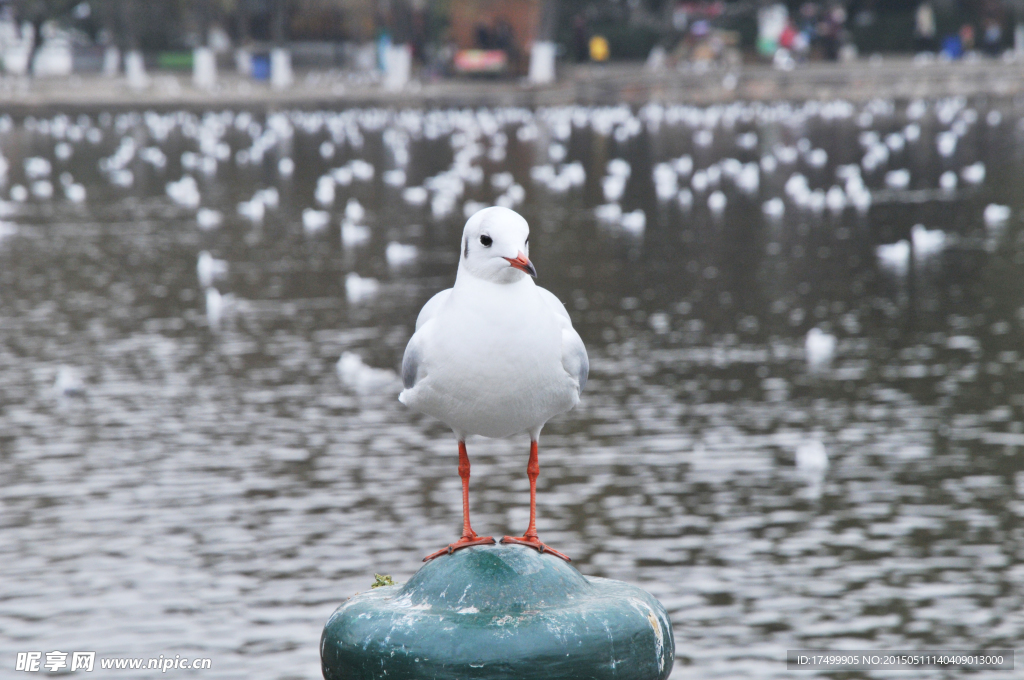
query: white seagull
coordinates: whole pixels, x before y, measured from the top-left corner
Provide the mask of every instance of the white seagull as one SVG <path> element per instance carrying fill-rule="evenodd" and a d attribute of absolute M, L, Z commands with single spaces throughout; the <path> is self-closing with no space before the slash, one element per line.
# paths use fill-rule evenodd
<path fill-rule="evenodd" d="M 477 535 L 470 526 L 468 493 L 470 465 L 464 439 L 470 434 L 502 439 L 523 432 L 530 434 L 531 444 L 527 473 L 530 483 L 530 519 L 527 531 L 520 537 L 505 536 L 501 542 L 526 545 L 569 561 L 566 556 L 540 542 L 536 529 L 536 482 L 539 474 L 538 440 L 541 429 L 550 418 L 575 408 L 588 378 L 589 364 L 586 349 L 562 303 L 552 293 L 535 285 L 536 270 L 528 258 L 529 225 L 519 214 L 507 208 L 489 207 L 474 214 L 465 225 L 455 286 L 433 296 L 421 310 L 403 358 L 402 375 L 405 388 L 398 398 L 406 406 L 441 420 L 453 430 L 458 440 L 459 472 L 463 487 L 463 533 L 461 539 L 426 557 L 424 561 L 470 546 L 495 543 L 493 537 Z"/>

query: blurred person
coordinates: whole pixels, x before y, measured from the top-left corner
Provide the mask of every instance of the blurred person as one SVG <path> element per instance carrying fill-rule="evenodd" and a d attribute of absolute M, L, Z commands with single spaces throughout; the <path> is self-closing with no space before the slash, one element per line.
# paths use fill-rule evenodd
<path fill-rule="evenodd" d="M 475 46 L 480 49 L 488 50 L 493 48 L 493 35 L 489 26 L 482 22 L 478 22 L 474 28 Z"/>
<path fill-rule="evenodd" d="M 847 16 L 845 8 L 840 5 L 834 5 L 828 12 L 823 23 L 824 28 L 823 45 L 823 49 L 825 58 L 831 61 L 836 61 L 838 58 L 841 39 L 844 29 Z"/>
<path fill-rule="evenodd" d="M 921 3 L 918 7 L 915 14 L 915 22 L 914 35 L 916 48 L 918 52 L 930 51 L 934 51 L 936 47 L 936 25 L 935 14 L 933 9 L 931 3 L 926 1 Z"/>
<path fill-rule="evenodd" d="M 589 49 L 588 45 L 589 39 L 589 31 L 587 27 L 586 19 L 583 14 L 577 14 L 573 21 L 573 53 L 576 62 L 585 62 L 589 57 Z"/>
<path fill-rule="evenodd" d="M 799 32 L 794 24 L 790 21 L 788 21 L 779 36 L 778 41 L 778 46 L 785 49 L 792 51 Z"/>
<path fill-rule="evenodd" d="M 589 53 L 591 61 L 600 62 L 604 62 L 608 60 L 610 53 L 608 42 L 604 36 L 596 35 L 589 39 Z"/>
<path fill-rule="evenodd" d="M 521 56 L 517 47 L 515 39 L 514 30 L 511 24 L 503 18 L 499 18 L 496 22 L 492 35 L 493 45 L 493 49 L 501 50 L 506 53 L 508 62 L 511 65 L 514 72 L 520 71 L 524 66 L 521 62 Z"/>
<path fill-rule="evenodd" d="M 981 12 L 981 49 L 990 56 L 996 56 L 1002 52 L 1004 39 L 1003 27 L 1006 17 L 1006 9 L 1002 0 L 985 0 L 982 5 Z"/>
<path fill-rule="evenodd" d="M 982 50 L 987 54 L 991 56 L 998 56 L 1002 50 L 1002 27 L 999 21 L 990 17 L 985 22 L 982 34 Z"/>
<path fill-rule="evenodd" d="M 822 44 L 825 30 L 820 17 L 821 10 L 818 4 L 814 2 L 804 2 L 801 6 L 799 12 L 799 29 L 801 34 L 805 36 L 808 57 L 821 58 L 824 50 Z"/>
<path fill-rule="evenodd" d="M 829 38 L 828 49 L 828 58 L 834 61 L 839 58 L 839 49 L 843 42 L 843 37 L 846 32 L 846 8 L 842 5 L 836 4 L 828 13 L 828 34 Z"/>
<path fill-rule="evenodd" d="M 968 52 L 974 49 L 975 45 L 975 30 L 973 25 L 969 23 L 965 23 L 961 27 L 958 34 L 960 41 L 961 48 L 964 53 Z"/>

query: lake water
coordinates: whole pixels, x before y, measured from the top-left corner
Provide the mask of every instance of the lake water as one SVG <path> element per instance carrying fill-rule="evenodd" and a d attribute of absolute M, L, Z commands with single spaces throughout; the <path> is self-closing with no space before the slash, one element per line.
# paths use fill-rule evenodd
<path fill-rule="evenodd" d="M 1012 647 L 1024 637 L 1024 352 L 1023 102 L 943 100 L 692 108 L 417 111 L 127 113 L 0 121 L 0 149 L 7 161 L 0 229 L 0 661 L 11 669 L 17 651 L 96 651 L 98 657 L 211 657 L 203 678 L 319 678 L 319 632 L 332 610 L 382 572 L 405 582 L 427 554 L 455 539 L 462 521 L 456 443 L 445 427 L 398 404 L 396 371 L 420 306 L 454 279 L 465 203 L 506 201 L 529 220 L 538 281 L 564 301 L 590 353 L 591 377 L 579 408 L 548 423 L 541 440 L 538 522 L 541 539 L 571 556 L 582 573 L 635 582 L 659 597 L 675 622 L 676 679 L 787 677 L 786 649 L 966 649 Z M 471 441 L 473 527 L 493 535 L 522 532 L 528 519 L 527 437 Z M 836 337 L 834 359 L 812 371 L 805 357 L 805 336 L 814 326 Z M 201 250 L 228 264 L 209 295 L 196 279 Z M 418 246 L 413 262 L 388 265 L 389 243 Z M 877 249 L 910 236 L 916 223 L 928 229 L 909 251 Z M 197 227 L 197 208 L 220 212 L 220 226 Z M 335 193 L 321 204 L 315 197 L 320 177 Z M 349 246 L 338 235 L 351 198 L 349 217 Z M 652 172 L 661 163 L 663 195 L 659 201 Z"/>

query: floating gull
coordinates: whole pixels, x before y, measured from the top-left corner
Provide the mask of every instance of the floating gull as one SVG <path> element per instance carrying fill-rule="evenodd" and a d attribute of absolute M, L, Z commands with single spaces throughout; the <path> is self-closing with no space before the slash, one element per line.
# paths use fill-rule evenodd
<path fill-rule="evenodd" d="M 402 197 L 405 202 L 417 206 L 425 204 L 429 196 L 427 189 L 426 188 L 418 186 L 406 188 L 402 193 Z"/>
<path fill-rule="evenodd" d="M 199 227 L 204 230 L 210 230 L 219 227 L 223 220 L 223 216 L 221 212 L 217 210 L 206 208 L 202 208 L 197 213 L 196 220 Z"/>
<path fill-rule="evenodd" d="M 355 198 L 350 198 L 347 203 L 345 209 L 345 218 L 357 223 L 361 222 L 365 218 L 366 212 L 360 202 Z"/>
<path fill-rule="evenodd" d="M 331 176 L 326 175 L 320 177 L 317 182 L 316 188 L 314 192 L 314 198 L 318 204 L 326 206 L 334 203 L 335 197 L 335 182 Z"/>
<path fill-rule="evenodd" d="M 621 215 L 620 224 L 623 230 L 635 236 L 643 235 L 646 225 L 646 213 L 641 209 L 638 209 Z"/>
<path fill-rule="evenodd" d="M 201 198 L 197 183 L 193 177 L 189 175 L 185 175 L 176 182 L 169 182 L 166 186 L 166 193 L 174 202 L 185 207 L 194 208 L 198 207 Z"/>
<path fill-rule="evenodd" d="M 818 372 L 829 367 L 833 359 L 837 342 L 836 337 L 816 327 L 809 330 L 805 339 L 805 358 L 809 369 L 813 372 Z"/>
<path fill-rule="evenodd" d="M 343 247 L 347 249 L 356 247 L 364 244 L 369 241 L 371 234 L 369 227 L 356 224 L 348 220 L 343 220 L 341 224 L 341 240 Z"/>
<path fill-rule="evenodd" d="M 779 218 L 783 216 L 785 211 L 785 203 L 781 198 L 775 197 L 765 202 L 762 206 L 762 211 L 764 215 L 770 218 Z"/>
<path fill-rule="evenodd" d="M 909 269 L 910 247 L 910 242 L 904 239 L 892 244 L 883 244 L 876 247 L 876 255 L 882 267 L 893 271 L 900 276 L 906 275 Z"/>
<path fill-rule="evenodd" d="M 939 179 L 939 187 L 944 191 L 952 191 L 956 189 L 958 183 L 957 174 L 949 169 L 948 171 L 943 172 Z"/>
<path fill-rule="evenodd" d="M 401 244 L 396 242 L 390 242 L 387 246 L 385 252 L 385 257 L 389 267 L 397 269 L 412 263 L 418 258 L 418 247 L 414 245 Z"/>
<path fill-rule="evenodd" d="M 995 204 L 990 204 L 984 209 L 983 218 L 986 225 L 991 228 L 1002 226 L 1010 219 L 1011 214 L 1011 210 L 1008 206 Z"/>
<path fill-rule="evenodd" d="M 718 214 L 722 213 L 725 209 L 727 202 L 726 196 L 722 191 L 716 190 L 710 194 L 707 201 L 708 207 L 712 213 Z"/>
<path fill-rule="evenodd" d="M 66 399 L 85 396 L 86 390 L 85 385 L 78 371 L 70 366 L 66 365 L 60 365 L 53 387 L 54 394 L 60 399 Z"/>
<path fill-rule="evenodd" d="M 197 278 L 202 288 L 208 288 L 212 286 L 215 281 L 223 279 L 227 277 L 229 266 L 228 261 L 215 258 L 206 250 L 199 253 L 197 260 Z"/>
<path fill-rule="evenodd" d="M 885 183 L 890 188 L 899 190 L 907 188 L 909 185 L 911 177 L 909 170 L 905 169 L 899 169 L 897 170 L 893 170 L 885 174 Z"/>
<path fill-rule="evenodd" d="M 397 187 L 404 186 L 406 181 L 406 172 L 402 169 L 393 169 L 383 173 L 382 176 L 384 183 L 390 186 Z"/>
<path fill-rule="evenodd" d="M 328 211 L 317 210 L 310 208 L 305 208 L 302 213 L 302 222 L 304 231 L 308 234 L 312 234 L 317 233 L 325 229 L 329 223 L 330 217 Z"/>
<path fill-rule="evenodd" d="M 945 248 L 946 240 L 946 234 L 941 230 L 937 229 L 933 230 L 929 230 L 920 224 L 915 224 L 911 230 L 911 241 L 913 246 L 914 254 L 916 259 L 925 259 L 933 256 L 939 253 Z"/>
<path fill-rule="evenodd" d="M 346 276 L 345 283 L 346 298 L 350 304 L 357 304 L 373 298 L 379 291 L 380 284 L 376 279 L 360 277 L 357 273 L 351 272 Z"/>
<path fill-rule="evenodd" d="M 341 383 L 359 394 L 369 394 L 400 390 L 401 383 L 397 374 L 391 370 L 375 368 L 366 365 L 357 353 L 346 351 L 341 356 L 336 365 L 336 371 Z"/>
<path fill-rule="evenodd" d="M 986 171 L 985 163 L 979 161 L 971 165 L 964 167 L 961 171 L 961 178 L 968 184 L 980 184 L 985 181 Z"/>

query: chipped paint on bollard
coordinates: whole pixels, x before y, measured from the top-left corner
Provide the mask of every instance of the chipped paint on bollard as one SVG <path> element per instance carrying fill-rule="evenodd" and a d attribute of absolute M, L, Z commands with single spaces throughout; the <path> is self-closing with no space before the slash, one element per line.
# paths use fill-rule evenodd
<path fill-rule="evenodd" d="M 671 671 L 674 658 L 674 641 L 667 613 L 653 596 L 634 586 L 608 579 L 585 577 L 566 562 L 522 546 L 475 546 L 428 562 L 406 585 L 381 587 L 354 596 L 337 609 L 326 624 L 321 641 L 322 670 L 325 680 L 427 680 L 505 679 L 510 680 L 665 680 Z"/>

